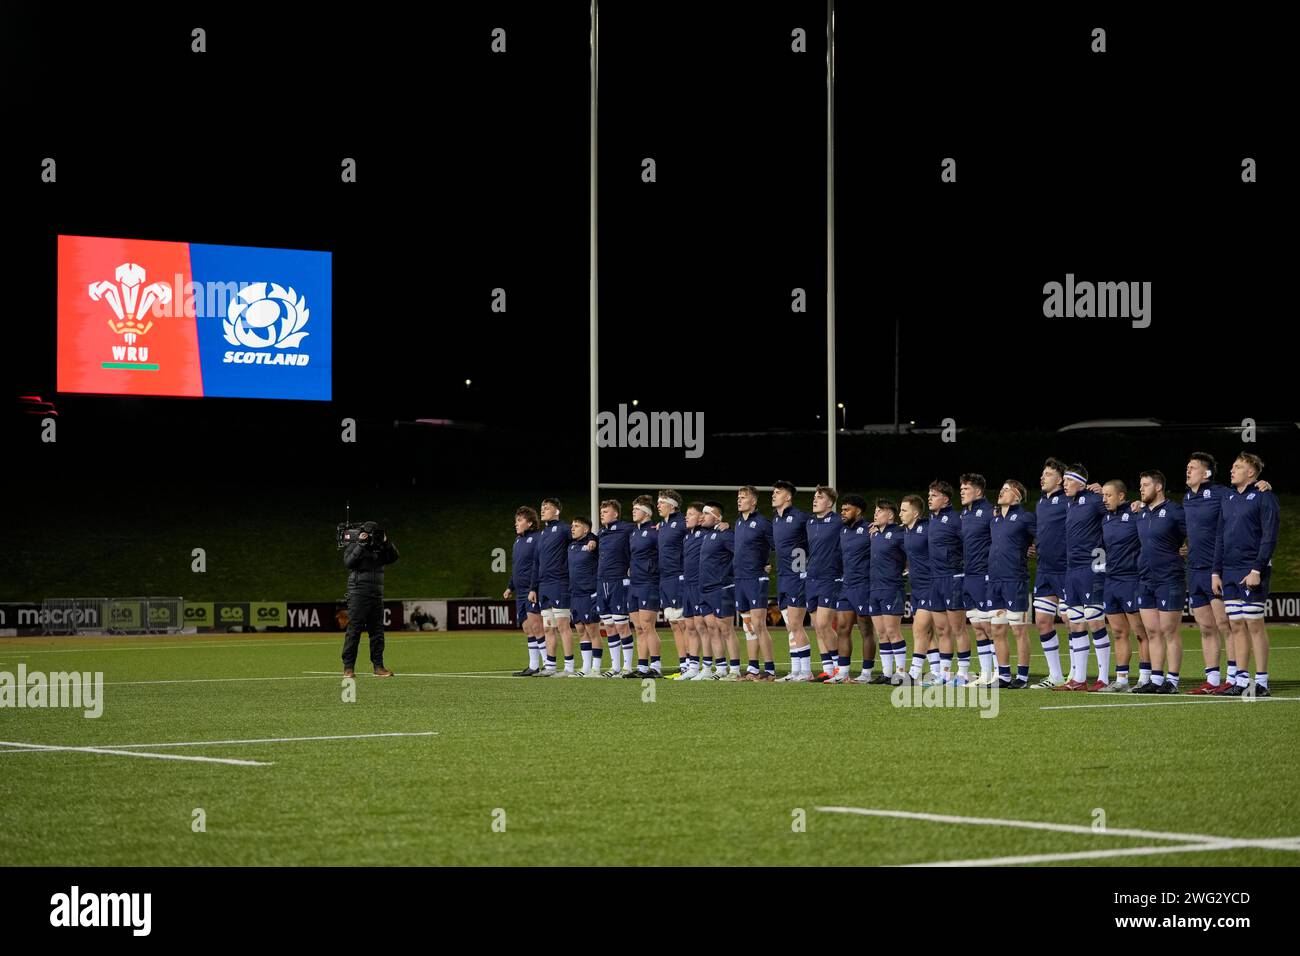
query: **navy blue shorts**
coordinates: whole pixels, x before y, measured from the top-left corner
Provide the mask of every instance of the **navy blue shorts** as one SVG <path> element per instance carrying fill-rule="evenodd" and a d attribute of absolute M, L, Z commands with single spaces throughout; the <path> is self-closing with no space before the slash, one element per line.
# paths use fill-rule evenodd
<path fill-rule="evenodd" d="M 837 604 L 837 611 L 852 611 L 863 617 L 870 616 L 870 600 L 871 594 L 869 582 L 858 584 L 844 584 L 841 589 L 840 598 Z"/>
<path fill-rule="evenodd" d="M 684 576 L 673 575 L 668 577 L 664 577 L 660 579 L 659 594 L 660 605 L 663 609 L 676 608 L 682 608 L 684 599 Z"/>
<path fill-rule="evenodd" d="M 1262 603 L 1268 598 L 1271 573 L 1271 568 L 1265 568 L 1261 573 L 1261 580 L 1259 585 L 1252 587 L 1247 587 L 1239 582 L 1249 574 L 1252 569 L 1248 568 L 1229 569 L 1225 568 L 1222 575 L 1222 587 L 1224 600 L 1244 601 L 1248 603 Z"/>
<path fill-rule="evenodd" d="M 979 611 L 984 609 L 986 591 L 987 587 L 986 574 L 975 572 L 965 574 L 962 586 L 964 609 Z"/>
<path fill-rule="evenodd" d="M 1063 597 L 1065 589 L 1065 575 L 1061 573 L 1044 571 L 1040 570 L 1037 574 L 1033 591 L 1034 597 L 1055 597 L 1059 599 Z"/>
<path fill-rule="evenodd" d="M 567 579 L 566 581 L 542 581 L 538 589 L 539 607 L 543 610 L 553 608 L 566 609 L 570 608 L 570 596 Z"/>
<path fill-rule="evenodd" d="M 1015 613 L 1027 612 L 1029 603 L 1027 580 L 996 581 L 992 580 L 986 582 L 984 603 L 983 607 L 987 611 L 1004 610 Z"/>
<path fill-rule="evenodd" d="M 1138 577 L 1107 575 L 1104 581 L 1104 611 L 1107 615 L 1116 614 L 1138 613 L 1141 606 L 1139 602 L 1140 584 Z"/>
<path fill-rule="evenodd" d="M 737 579 L 735 583 L 735 597 L 737 609 L 743 614 L 748 612 L 752 609 L 760 609 L 765 611 L 768 607 L 769 577 L 764 576 L 754 579 Z"/>
<path fill-rule="evenodd" d="M 1164 612 L 1182 612 L 1186 596 L 1185 586 L 1181 580 L 1158 582 L 1147 580 L 1139 587 L 1139 607 Z"/>
<path fill-rule="evenodd" d="M 732 621 L 735 613 L 734 585 L 727 585 L 722 587 L 702 589 L 698 608 L 700 616 L 711 616 Z"/>
<path fill-rule="evenodd" d="M 627 603 L 626 589 L 622 578 L 598 582 L 596 596 L 596 609 L 599 615 L 606 616 L 625 616 L 628 610 Z"/>
<path fill-rule="evenodd" d="M 965 610 L 964 597 L 963 577 L 949 574 L 938 574 L 932 580 L 931 589 L 932 609 L 936 611 L 959 610 Z"/>
<path fill-rule="evenodd" d="M 660 607 L 660 591 L 658 585 L 641 585 L 633 584 L 627 588 L 628 607 L 630 612 L 649 611 L 658 611 Z"/>
<path fill-rule="evenodd" d="M 920 610 L 928 611 L 932 610 L 932 593 L 930 581 L 920 581 L 912 580 L 911 605 L 913 615 Z"/>
<path fill-rule="evenodd" d="M 1208 570 L 1188 570 L 1188 596 L 1191 608 L 1195 608 L 1207 605 L 1213 599 L 1219 598 L 1213 594 L 1212 583 L 1212 572 Z"/>
<path fill-rule="evenodd" d="M 540 613 L 540 606 L 535 602 L 528 602 L 526 595 L 522 597 L 516 597 L 515 602 L 517 623 L 522 627 L 525 622 L 527 613 L 532 613 L 536 614 Z"/>
<path fill-rule="evenodd" d="M 870 602 L 868 607 L 870 616 L 902 616 L 904 607 L 904 592 L 901 585 L 896 588 L 874 589 L 870 590 Z"/>
<path fill-rule="evenodd" d="M 1067 607 L 1102 607 L 1104 603 L 1104 587 L 1102 577 L 1090 568 L 1066 571 L 1064 593 L 1060 596 Z"/>
<path fill-rule="evenodd" d="M 815 579 L 810 577 L 805 580 L 805 588 L 806 608 L 809 613 L 814 612 L 820 607 L 833 609 L 837 607 L 842 585 L 840 581 L 832 579 Z"/>
<path fill-rule="evenodd" d="M 805 576 L 796 574 L 778 576 L 778 608 L 784 610 L 790 607 L 806 608 L 805 589 Z"/>
<path fill-rule="evenodd" d="M 700 593 L 700 589 L 698 583 L 683 582 L 683 618 L 691 618 L 699 615 Z"/>
<path fill-rule="evenodd" d="M 599 619 L 599 615 L 596 609 L 595 594 L 573 592 L 571 598 L 571 616 L 573 621 L 579 623 L 596 623 Z"/>

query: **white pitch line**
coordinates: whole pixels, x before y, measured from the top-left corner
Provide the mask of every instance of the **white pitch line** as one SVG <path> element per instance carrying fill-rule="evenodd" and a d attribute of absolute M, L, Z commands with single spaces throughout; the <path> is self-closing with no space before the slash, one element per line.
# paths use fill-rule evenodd
<path fill-rule="evenodd" d="M 905 864 L 907 868 L 1010 866 L 1081 860 L 1090 860 L 1130 856 L 1144 856 L 1179 853 L 1215 851 L 1232 847 L 1230 843 L 1197 843 L 1184 845 L 1174 845 L 1082 851 L 1070 853 L 1012 856 Z"/>
<path fill-rule="evenodd" d="M 140 748 L 154 749 L 197 746 L 276 743 L 363 739 L 397 737 L 436 736 L 439 732 L 427 731 L 425 732 L 390 732 L 348 735 L 334 735 L 246 739 L 214 740 L 137 744 L 104 744 L 101 749 L 112 750 L 126 750 Z M 21 748 L 9 751 L 0 750 L 0 754 L 5 753 L 21 753 L 36 752 L 40 750 L 59 750 L 68 748 L 50 745 L 32 745 L 20 744 L 13 746 Z"/>
<path fill-rule="evenodd" d="M 105 682 L 105 686 L 154 685 L 206 683 L 303 680 L 322 679 L 318 677 L 299 677 L 239 677 L 217 678 L 177 679 Z"/>
<path fill-rule="evenodd" d="M 1296 838 L 1285 838 L 1276 840 L 1245 840 L 1227 839 L 1212 843 L 1192 843 L 1183 845 L 1104 849 L 1050 854 L 1041 854 L 905 864 L 908 868 L 923 867 L 972 867 L 995 866 L 1101 859 L 1116 857 L 1159 855 L 1173 853 L 1202 852 L 1243 847 L 1270 849 L 1284 851 L 1300 851 Z"/>
<path fill-rule="evenodd" d="M 1209 835 L 1124 828 L 1095 829 L 1091 826 L 1035 821 L 960 816 L 906 811 L 845 807 L 815 807 L 820 812 L 837 813 L 953 824 L 1006 827 L 1099 836 L 1109 836 L 1167 840 L 1185 843 L 1229 843 L 1242 846 L 1264 846 L 1277 849 L 1300 849 L 1292 843 L 1297 838 L 1284 838 L 1244 839 Z"/>
<path fill-rule="evenodd" d="M 466 677 L 484 679 L 515 679 L 510 672 L 457 672 L 423 673 L 397 672 L 395 677 Z M 341 674 L 334 671 L 304 671 L 303 674 L 316 675 L 330 674 L 341 678 Z M 362 674 L 358 676 L 375 676 Z"/>
<path fill-rule="evenodd" d="M 261 640 L 250 640 L 246 641 L 219 641 L 178 644 L 97 647 L 88 645 L 71 648 L 45 649 L 30 649 L 28 654 L 60 654 L 79 653 L 90 654 L 107 652 L 161 650 L 171 649 L 218 648 L 235 647 L 239 648 L 256 647 L 286 647 L 332 645 L 338 641 L 295 641 L 281 642 Z"/>
<path fill-rule="evenodd" d="M 1194 698 L 1155 702 L 1120 702 L 1105 704 L 1055 705 L 1039 707 L 1043 710 L 1092 709 L 1139 707 L 1216 703 L 1224 704 L 1245 702 L 1240 697 L 1224 698 L 1208 696 Z M 1270 697 L 1255 698 L 1247 703 L 1251 704 L 1264 703 L 1272 701 L 1300 701 L 1300 697 Z"/>
<path fill-rule="evenodd" d="M 106 748 L 92 747 L 55 746 L 6 741 L 0 741 L 0 746 L 7 746 L 22 749 L 45 751 L 75 752 L 170 760 L 212 763 L 243 766 L 270 766 L 274 763 L 256 761 L 187 755 L 153 753 L 131 750 L 118 750 Z"/>

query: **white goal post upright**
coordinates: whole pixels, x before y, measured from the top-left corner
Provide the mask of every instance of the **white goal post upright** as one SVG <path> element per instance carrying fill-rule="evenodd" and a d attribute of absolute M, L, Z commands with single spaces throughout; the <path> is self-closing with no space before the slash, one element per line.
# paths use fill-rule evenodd
<path fill-rule="evenodd" d="M 590 10 L 590 104 L 589 127 L 590 149 L 589 190 L 589 412 L 590 446 L 589 451 L 590 513 L 593 521 L 599 523 L 600 491 L 602 487 L 616 490 L 641 490 L 644 486 L 630 484 L 600 483 L 598 421 L 599 412 L 597 204 L 598 78 L 599 2 L 592 0 Z M 827 485 L 836 486 L 836 454 L 837 420 L 835 348 L 834 155 L 834 0 L 827 0 L 827 140 L 826 151 L 827 191 L 826 195 L 827 229 L 826 345 L 827 379 L 826 385 Z M 740 485 L 683 485 L 663 484 L 659 488 L 672 487 L 703 491 L 734 491 Z"/>
<path fill-rule="evenodd" d="M 598 344 L 597 225 L 597 157 L 598 25 L 598 0 L 592 0 L 590 34 L 590 109 L 589 126 L 590 148 L 589 191 L 589 397 L 590 458 L 589 467 L 590 493 L 590 516 L 599 528 L 599 452 L 597 422 L 599 411 Z"/>
<path fill-rule="evenodd" d="M 827 0 L 827 138 L 826 151 L 827 195 L 826 223 L 827 227 L 826 345 L 827 359 L 827 484 L 837 488 L 837 458 L 836 454 L 837 420 L 835 345 L 835 276 L 834 187 L 834 0 Z"/>

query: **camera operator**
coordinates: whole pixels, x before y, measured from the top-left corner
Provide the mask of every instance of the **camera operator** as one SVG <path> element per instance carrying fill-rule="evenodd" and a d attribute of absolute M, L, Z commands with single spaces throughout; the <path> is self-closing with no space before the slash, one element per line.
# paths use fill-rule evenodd
<path fill-rule="evenodd" d="M 347 594 L 348 622 L 342 653 L 345 677 L 355 677 L 354 669 L 362 629 L 369 634 L 370 655 L 376 677 L 391 677 L 394 673 L 385 667 L 383 661 L 384 642 L 383 597 L 385 566 L 395 562 L 399 556 L 396 547 L 375 521 L 362 523 L 360 533 L 345 549 L 344 562 L 349 571 Z"/>

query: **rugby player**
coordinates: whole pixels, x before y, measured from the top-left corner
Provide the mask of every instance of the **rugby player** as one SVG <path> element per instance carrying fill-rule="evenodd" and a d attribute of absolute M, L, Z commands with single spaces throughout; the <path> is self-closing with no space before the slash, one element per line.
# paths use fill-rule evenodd
<path fill-rule="evenodd" d="M 991 686 L 997 679 L 997 661 L 989 623 L 991 616 L 986 609 L 984 593 L 988 575 L 988 558 L 990 542 L 990 529 L 994 514 L 993 507 L 984 496 L 986 484 L 985 478 L 980 474 L 966 473 L 959 478 L 959 493 L 963 509 L 960 515 L 963 555 L 962 581 L 963 601 L 967 619 L 976 631 L 976 651 L 980 666 L 980 674 L 976 683 Z M 957 652 L 970 651 L 969 637 L 964 626 L 958 638 Z"/>
<path fill-rule="evenodd" d="M 704 532 L 700 549 L 700 592 L 699 613 L 709 632 L 715 667 L 714 677 L 720 680 L 741 681 L 739 642 L 735 633 L 734 566 L 734 530 L 723 526 L 723 505 L 714 499 L 704 503 L 701 522 Z"/>
<path fill-rule="evenodd" d="M 537 530 L 539 525 L 537 513 L 532 507 L 522 506 L 515 513 L 514 523 L 516 537 L 512 550 L 511 576 L 503 596 L 505 600 L 516 599 L 516 618 L 526 636 L 529 660 L 529 664 L 513 676 L 526 677 L 540 674 L 545 643 L 540 608 L 527 596 L 535 587 Z"/>
<path fill-rule="evenodd" d="M 1028 551 L 1035 538 L 1036 515 L 1022 507 L 1028 492 L 1018 480 L 1006 479 L 998 492 L 996 513 L 990 526 L 990 541 L 984 608 L 990 619 L 991 638 L 995 651 L 1000 689 L 1017 690 L 1027 688 L 1029 679 L 1029 640 L 1027 619 L 1029 603 Z M 1010 668 L 1010 651 L 1007 636 L 1008 626 L 1015 630 L 1017 651 L 1017 673 L 1013 680 Z"/>
<path fill-rule="evenodd" d="M 637 636 L 637 670 L 623 675 L 631 679 L 663 676 L 660 655 L 660 639 L 655 628 L 660 602 L 660 579 L 658 567 L 658 528 L 651 522 L 655 511 L 655 499 L 648 495 L 641 495 L 635 499 L 632 511 L 634 526 L 630 539 L 630 582 L 627 592 L 631 620 Z"/>
<path fill-rule="evenodd" d="M 688 645 L 695 657 L 689 680 L 707 680 L 713 678 L 712 637 L 704 619 L 700 614 L 700 554 L 705 530 L 702 523 L 704 503 L 696 500 L 687 507 L 685 517 L 687 532 L 683 544 L 683 619 L 687 634 Z"/>
<path fill-rule="evenodd" d="M 596 602 L 597 585 L 598 540 L 591 530 L 591 519 L 585 516 L 577 516 L 570 521 L 571 540 L 568 546 L 568 565 L 570 604 L 573 622 L 578 632 L 580 650 L 583 660 L 581 677 L 600 678 L 603 648 Z"/>
<path fill-rule="evenodd" d="M 672 632 L 674 647 L 679 657 L 679 669 L 670 679 L 688 679 L 691 675 L 691 664 L 694 659 L 698 670 L 698 647 L 692 649 L 685 620 L 685 605 L 684 586 L 685 580 L 683 550 L 687 529 L 685 517 L 681 514 L 682 498 L 678 492 L 670 489 L 658 492 L 657 508 L 660 519 L 658 526 L 658 555 L 660 582 L 660 605 Z"/>
<path fill-rule="evenodd" d="M 747 641 L 748 666 L 744 680 L 775 681 L 775 664 L 771 636 L 768 630 L 769 558 L 774 543 L 771 521 L 757 511 L 758 495 L 754 486 L 744 486 L 737 490 L 738 517 L 734 531 L 734 571 L 736 606 L 742 616 L 749 617 L 751 635 Z M 763 667 L 759 668 L 760 654 Z"/>
<path fill-rule="evenodd" d="M 608 499 L 601 502 L 600 511 L 601 529 L 597 536 L 598 556 L 596 599 L 596 610 L 608 634 L 610 654 L 610 670 L 604 673 L 604 677 L 626 676 L 633 673 L 634 638 L 629 622 L 626 590 L 630 583 L 628 576 L 630 560 L 629 542 L 633 527 L 631 522 L 621 520 L 621 505 L 617 500 Z"/>
<path fill-rule="evenodd" d="M 1105 614 L 1115 653 L 1116 679 L 1099 691 L 1106 693 L 1126 693 L 1132 689 L 1129 678 L 1132 649 L 1130 635 L 1136 634 L 1139 647 L 1139 663 L 1149 672 L 1150 652 L 1146 630 L 1141 617 L 1139 594 L 1142 569 L 1138 514 L 1133 512 L 1127 499 L 1127 486 L 1122 480 L 1113 479 L 1103 484 L 1102 497 L 1106 510 L 1102 528 L 1106 565 L 1103 587 Z"/>
<path fill-rule="evenodd" d="M 857 683 L 898 684 L 911 683 L 906 666 L 906 645 L 902 637 L 901 624 L 904 607 L 904 570 L 907 558 L 904 528 L 898 524 L 898 505 L 887 499 L 878 499 L 873 514 L 873 531 L 870 537 L 870 598 L 868 609 L 874 635 L 878 641 L 882 667 L 881 674 L 873 678 L 865 660 L 863 670 L 857 679 Z"/>
<path fill-rule="evenodd" d="M 935 479 L 928 488 L 928 506 L 931 518 L 928 525 L 931 580 L 931 599 L 940 650 L 940 682 L 966 685 L 969 673 L 969 639 L 965 631 L 965 614 L 962 569 L 963 565 L 961 519 L 952 504 L 954 488 L 945 481 Z M 958 655 L 958 675 L 954 677 L 952 671 L 954 644 L 965 640 L 967 648 Z"/>
<path fill-rule="evenodd" d="M 1253 488 L 1265 465 L 1257 455 L 1242 451 L 1233 463 L 1230 473 L 1233 490 L 1223 499 L 1213 562 L 1212 584 L 1216 593 L 1223 597 L 1229 620 L 1234 656 L 1238 664 L 1235 684 L 1218 692 L 1226 696 L 1270 697 L 1267 671 L 1270 646 L 1265 623 L 1265 602 L 1268 595 L 1273 555 L 1278 540 L 1280 512 L 1276 497 L 1271 491 Z M 1246 665 L 1253 650 L 1256 676 L 1252 685 Z"/>
<path fill-rule="evenodd" d="M 842 560 L 839 542 L 843 521 L 835 511 L 839 493 L 831 486 L 820 485 L 814 491 L 812 516 L 807 523 L 808 553 L 808 567 L 805 591 L 806 609 L 813 615 L 814 625 L 818 638 L 822 670 L 812 678 L 816 682 L 824 682 L 835 675 L 838 638 L 836 630 L 837 612 L 842 583 Z"/>
<path fill-rule="evenodd" d="M 912 665 L 909 674 L 912 681 L 920 681 L 928 659 L 931 678 L 938 678 L 940 663 L 938 643 L 934 640 L 935 618 L 931 608 L 931 578 L 929 562 L 929 537 L 927 531 L 929 519 L 925 514 L 924 500 L 919 495 L 909 494 L 903 498 L 900 507 L 900 520 L 905 530 L 905 547 L 907 554 L 907 577 L 911 591 L 913 647 Z"/>
<path fill-rule="evenodd" d="M 1103 573 L 1105 568 L 1101 527 L 1105 512 L 1098 485 L 1090 485 L 1087 472 L 1082 464 L 1073 464 L 1066 470 L 1063 481 L 1067 502 L 1065 526 L 1066 568 L 1062 598 L 1068 618 L 1071 662 L 1070 679 L 1055 690 L 1082 691 L 1092 688 L 1098 690 L 1108 686 L 1110 645 L 1104 619 Z M 1090 634 L 1098 663 L 1098 680 L 1091 686 L 1087 681 Z"/>
<path fill-rule="evenodd" d="M 1066 682 L 1062 670 L 1059 637 L 1056 627 L 1058 616 L 1065 621 L 1066 615 L 1061 605 L 1066 571 L 1066 546 L 1065 525 L 1068 500 L 1062 487 L 1066 466 L 1060 459 L 1052 457 L 1045 461 L 1040 477 L 1041 496 L 1035 512 L 1036 540 L 1031 549 L 1031 555 L 1037 557 L 1033 595 L 1035 620 L 1041 647 L 1048 665 L 1049 674 L 1034 685 L 1032 689 L 1051 689 Z"/>
<path fill-rule="evenodd" d="M 1186 593 L 1184 562 L 1180 550 L 1186 535 L 1184 514 L 1181 505 L 1165 497 L 1166 478 L 1158 469 L 1141 472 L 1139 487 L 1142 509 L 1137 512 L 1142 565 L 1146 573 L 1139 589 L 1140 614 L 1149 637 L 1152 670 L 1149 682 L 1134 689 L 1134 693 L 1177 694 L 1182 653 L 1180 626 Z"/>
<path fill-rule="evenodd" d="M 777 481 L 773 486 L 771 497 L 773 512 L 772 522 L 774 551 L 776 555 L 778 607 L 788 631 L 791 667 L 790 673 L 778 679 L 783 682 L 806 682 L 812 679 L 810 642 L 804 627 L 806 613 L 805 582 L 807 578 L 808 544 L 807 525 L 812 516 L 792 505 L 797 488 L 789 481 Z"/>
<path fill-rule="evenodd" d="M 874 633 L 870 630 L 871 566 L 871 546 L 870 523 L 865 519 L 866 501 L 859 495 L 849 494 L 840 501 L 841 531 L 839 539 L 843 574 L 835 624 L 838 656 L 836 672 L 823 683 L 843 684 L 850 680 L 853 623 L 858 623 L 863 637 L 862 647 L 864 684 L 871 681 L 875 647 Z"/>
<path fill-rule="evenodd" d="M 1226 682 L 1222 680 L 1219 664 L 1221 650 L 1226 650 L 1229 642 L 1230 624 L 1223 600 L 1213 592 L 1211 567 L 1222 501 L 1229 489 L 1211 480 L 1219 468 L 1213 456 L 1204 452 L 1192 452 L 1186 467 L 1187 488 L 1183 501 L 1187 535 L 1186 554 L 1188 574 L 1188 599 L 1192 614 L 1201 632 L 1202 652 L 1206 676 L 1203 684 L 1188 691 L 1189 694 L 1209 694 L 1236 682 L 1237 661 L 1228 653 Z M 1270 491 L 1270 482 L 1259 480 L 1254 487 L 1260 491 Z"/>
<path fill-rule="evenodd" d="M 536 601 L 540 607 L 546 642 L 546 663 L 541 676 L 575 677 L 572 632 L 570 626 L 570 599 L 567 563 L 567 549 L 570 538 L 569 527 L 560 521 L 561 503 L 557 498 L 544 498 L 539 509 L 542 525 L 538 534 L 536 585 L 530 593 L 530 600 Z M 557 670 L 556 647 L 557 630 L 564 655 L 564 670 Z"/>

